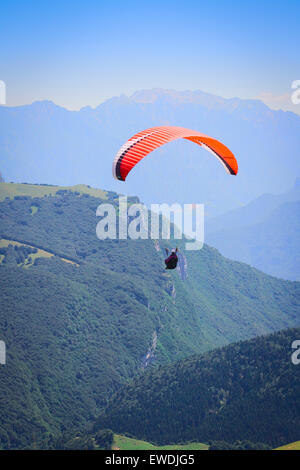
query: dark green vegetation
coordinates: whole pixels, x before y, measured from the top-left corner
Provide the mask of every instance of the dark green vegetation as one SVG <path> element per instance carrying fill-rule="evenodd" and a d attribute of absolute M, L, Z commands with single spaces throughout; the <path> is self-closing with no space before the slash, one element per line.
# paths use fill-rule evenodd
<path fill-rule="evenodd" d="M 29 255 L 35 254 L 39 251 L 35 248 L 31 248 L 23 245 L 20 246 L 16 245 L 14 247 L 11 243 L 8 247 L 0 247 L 0 257 L 2 257 L 4 265 L 14 261 L 19 265 L 26 265 L 29 261 Z"/>
<path fill-rule="evenodd" d="M 113 431 L 121 433 L 127 432 L 134 434 L 137 438 L 149 440 L 162 444 L 195 440 L 202 442 L 217 441 L 211 445 L 226 448 L 239 446 L 262 447 L 268 445 L 274 447 L 296 440 L 299 435 L 300 405 L 300 366 L 294 365 L 291 360 L 291 343 L 300 337 L 300 328 L 295 328 L 231 345 L 166 366 L 161 366 L 128 384 L 116 393 L 109 403 L 105 413 L 99 417 L 96 427 L 109 426 Z"/>
<path fill-rule="evenodd" d="M 71 429 L 58 434 L 57 436 L 49 435 L 47 441 L 46 446 L 48 450 L 109 450 L 113 447 L 114 437 L 114 433 L 110 430 L 99 430 L 95 433 L 86 432 L 86 431 L 77 432 Z"/>
<path fill-rule="evenodd" d="M 117 204 L 116 193 L 103 192 L 103 201 L 90 189 L 85 193 L 83 188 L 77 191 L 59 190 L 50 186 L 36 186 L 33 192 L 41 197 L 30 197 L 30 185 L 9 185 L 0 184 L 0 239 L 12 240 L 12 246 L 1 247 L 0 260 L 0 339 L 7 343 L 7 364 L 0 367 L 0 448 L 49 447 L 68 431 L 75 436 L 91 424 L 106 405 L 108 397 L 125 382 L 142 372 L 148 363 L 164 364 L 235 341 L 286 327 L 298 325 L 299 283 L 286 282 L 268 276 L 244 264 L 226 260 L 217 251 L 206 246 L 199 252 L 186 252 L 188 279 L 183 283 L 176 272 L 168 273 L 164 270 L 162 253 L 151 240 L 125 241 L 100 241 L 95 234 L 97 221 L 96 209 L 101 202 Z M 40 250 L 53 256 L 48 258 L 38 256 Z M 18 247 L 17 242 L 31 247 Z M 9 192 L 10 198 L 1 197 Z M 29 256 L 35 260 L 28 264 Z M 150 362 L 146 357 L 150 352 Z"/>

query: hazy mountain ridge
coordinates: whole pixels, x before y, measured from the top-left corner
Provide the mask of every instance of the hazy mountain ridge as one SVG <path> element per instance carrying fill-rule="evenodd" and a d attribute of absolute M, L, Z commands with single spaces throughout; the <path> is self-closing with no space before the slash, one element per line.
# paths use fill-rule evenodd
<path fill-rule="evenodd" d="M 123 96 L 109 99 L 94 109 L 86 107 L 77 112 L 66 110 L 48 101 L 12 108 L 0 106 L 0 166 L 6 180 L 72 185 L 80 182 L 129 194 L 139 194 L 140 199 L 148 204 L 156 202 L 205 202 L 207 214 L 214 215 L 246 203 L 266 192 L 277 193 L 289 188 L 295 176 L 300 174 L 300 165 L 297 156 L 300 146 L 300 117 L 292 113 L 272 110 L 258 100 L 224 99 L 200 91 L 190 92 L 180 92 L 156 89 L 136 92 L 130 97 Z M 239 162 L 239 173 L 237 177 L 230 177 L 212 156 L 188 142 L 179 141 L 163 147 L 141 162 L 127 180 L 126 186 L 111 179 L 111 166 L 114 155 L 127 138 L 143 128 L 167 124 L 188 127 L 218 138 L 231 148 Z"/>
<path fill-rule="evenodd" d="M 225 229 L 230 229 L 246 227 L 262 222 L 276 209 L 281 205 L 287 202 L 294 202 L 300 200 L 300 178 L 297 178 L 293 187 L 289 191 L 279 194 L 264 194 L 245 205 L 217 217 L 206 220 L 205 231 L 207 235 Z"/>
<path fill-rule="evenodd" d="M 299 236 L 300 222 L 300 188 L 298 178 L 294 188 L 286 193 L 279 195 L 264 195 L 245 206 L 229 213 L 206 222 L 206 242 L 217 248 L 223 255 L 233 259 L 245 262 L 269 274 L 291 280 L 300 280 L 299 260 L 300 246 Z"/>

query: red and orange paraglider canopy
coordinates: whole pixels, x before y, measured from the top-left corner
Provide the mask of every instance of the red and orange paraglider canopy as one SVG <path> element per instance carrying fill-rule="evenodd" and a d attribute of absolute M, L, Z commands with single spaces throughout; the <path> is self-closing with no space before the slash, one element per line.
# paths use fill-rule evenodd
<path fill-rule="evenodd" d="M 139 161 L 151 152 L 164 144 L 180 138 L 189 140 L 203 147 L 219 159 L 229 174 L 236 175 L 238 171 L 238 165 L 235 157 L 231 151 L 223 144 L 217 140 L 202 133 L 181 127 L 171 126 L 160 126 L 147 129 L 138 133 L 129 139 L 120 149 L 114 158 L 113 167 L 113 177 L 124 182 L 128 174 Z"/>

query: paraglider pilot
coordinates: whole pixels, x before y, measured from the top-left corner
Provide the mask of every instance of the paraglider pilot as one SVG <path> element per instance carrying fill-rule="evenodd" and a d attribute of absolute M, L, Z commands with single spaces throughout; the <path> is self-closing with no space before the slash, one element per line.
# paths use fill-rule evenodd
<path fill-rule="evenodd" d="M 175 269 L 177 265 L 178 261 L 178 255 L 177 257 L 178 249 L 179 248 L 173 249 L 172 249 L 171 253 L 169 256 L 169 251 L 166 247 L 166 252 L 167 258 L 165 259 L 166 269 Z"/>

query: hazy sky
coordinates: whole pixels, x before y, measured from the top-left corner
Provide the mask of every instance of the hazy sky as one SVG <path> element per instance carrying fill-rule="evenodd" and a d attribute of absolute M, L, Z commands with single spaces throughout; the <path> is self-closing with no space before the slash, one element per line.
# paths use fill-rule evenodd
<path fill-rule="evenodd" d="M 198 89 L 227 97 L 238 96 L 242 98 L 260 97 L 272 106 L 292 110 L 300 114 L 300 106 L 291 103 L 292 82 L 300 78 L 300 0 L 238 1 L 233 0 L 185 1 L 167 0 L 137 1 L 117 0 L 113 2 L 68 0 L 6 1 L 0 0 L 0 79 L 5 81 L 7 89 L 7 105 L 27 104 L 37 100 L 49 99 L 72 110 L 87 105 L 95 106 L 107 98 L 122 94 L 131 94 L 136 90 L 152 88 L 164 88 L 180 90 L 193 90 Z"/>

